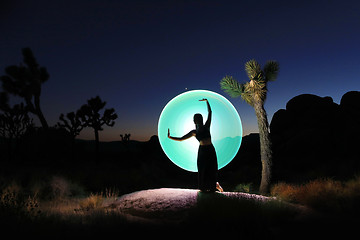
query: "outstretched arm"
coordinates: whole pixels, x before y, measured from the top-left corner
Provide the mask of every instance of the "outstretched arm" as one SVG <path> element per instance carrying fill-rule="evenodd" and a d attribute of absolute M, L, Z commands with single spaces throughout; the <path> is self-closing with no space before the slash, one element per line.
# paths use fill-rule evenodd
<path fill-rule="evenodd" d="M 212 111 L 209 103 L 207 99 L 204 98 L 204 99 L 198 101 L 206 101 L 207 105 L 208 112 L 208 116 L 207 120 L 205 124 L 205 127 L 210 128 L 212 116 Z"/>
<path fill-rule="evenodd" d="M 168 138 L 176 141 L 182 141 L 190 138 L 191 137 L 196 135 L 196 131 L 194 130 L 191 131 L 185 135 L 179 138 L 180 137 L 174 137 L 170 136 L 170 131 L 168 128 Z"/>

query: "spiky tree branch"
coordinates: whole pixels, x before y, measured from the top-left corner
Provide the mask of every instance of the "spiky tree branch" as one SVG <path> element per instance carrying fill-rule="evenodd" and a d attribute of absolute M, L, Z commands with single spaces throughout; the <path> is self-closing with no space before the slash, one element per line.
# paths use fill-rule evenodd
<path fill-rule="evenodd" d="M 247 62 L 246 62 L 245 66 L 245 70 L 247 74 L 249 79 L 251 80 L 258 79 L 261 72 L 261 67 L 259 63 L 255 60 L 253 59 Z"/>
<path fill-rule="evenodd" d="M 25 66 L 21 64 L 20 66 L 15 66 L 15 65 L 5 68 L 6 75 L 1 76 L 2 86 L 4 90 L 11 94 L 19 96 L 24 98 L 28 111 L 38 116 L 43 128 L 48 128 L 48 124 L 41 110 L 40 103 L 41 85 L 49 79 L 49 75 L 45 67 L 40 67 L 35 58 L 30 48 L 24 48 L 22 52 L 24 59 Z"/>
<path fill-rule="evenodd" d="M 61 127 L 67 130 L 73 138 L 74 138 L 79 135 L 83 128 L 84 128 L 84 124 L 81 120 L 81 116 L 82 114 L 80 110 L 79 109 L 76 113 L 74 112 L 70 112 L 66 114 L 66 119 L 64 115 L 65 114 L 61 114 L 59 118 L 60 122 L 58 122 L 57 126 L 60 127 Z"/>
<path fill-rule="evenodd" d="M 6 93 L 2 92 L 0 95 L 0 111 L 3 111 L 0 114 L 0 136 L 11 139 L 13 138 L 17 139 L 21 137 L 29 127 L 33 125 L 33 122 L 28 115 L 28 112 L 23 103 L 17 104 L 12 107 L 9 106 L 8 101 L 8 97 Z"/>
<path fill-rule="evenodd" d="M 241 96 L 244 92 L 244 86 L 245 85 L 241 84 L 231 76 L 225 76 L 220 83 L 221 88 L 232 97 L 237 97 Z"/>
<path fill-rule="evenodd" d="M 0 114 L 1 130 L 3 137 L 19 139 L 26 131 L 29 127 L 33 125 L 33 121 L 29 117 L 23 103 L 19 104 L 17 104 L 12 107 L 14 108 L 10 108 L 2 114 Z"/>
<path fill-rule="evenodd" d="M 276 61 L 270 60 L 265 64 L 263 72 L 264 72 L 265 78 L 267 82 L 270 81 L 275 81 L 277 77 L 279 70 L 279 65 Z"/>

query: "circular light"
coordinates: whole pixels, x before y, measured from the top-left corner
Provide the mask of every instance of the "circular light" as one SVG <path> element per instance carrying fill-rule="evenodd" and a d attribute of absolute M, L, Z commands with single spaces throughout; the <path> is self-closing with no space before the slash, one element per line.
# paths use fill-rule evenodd
<path fill-rule="evenodd" d="M 195 129 L 195 125 L 193 121 L 194 114 L 198 113 L 202 114 L 205 123 L 208 115 L 206 101 L 198 101 L 204 98 L 208 99 L 210 105 L 212 110 L 212 120 L 210 129 L 212 142 L 216 150 L 219 170 L 225 166 L 234 158 L 238 151 L 242 140 L 242 127 L 240 118 L 234 106 L 223 96 L 214 92 L 205 90 L 188 91 L 177 96 L 168 102 L 161 113 L 158 124 L 158 134 L 160 143 L 162 148 L 170 160 L 178 166 L 188 171 L 197 172 L 197 155 L 199 143 L 195 137 L 182 141 L 176 141 L 172 140 L 167 137 L 168 129 L 170 129 L 170 135 L 174 137 L 180 137 Z"/>

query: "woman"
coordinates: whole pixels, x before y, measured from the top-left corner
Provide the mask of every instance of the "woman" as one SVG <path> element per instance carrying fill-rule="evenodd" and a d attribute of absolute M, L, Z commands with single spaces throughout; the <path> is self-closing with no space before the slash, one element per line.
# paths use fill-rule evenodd
<path fill-rule="evenodd" d="M 207 105 L 208 113 L 208 117 L 204 126 L 203 119 L 202 115 L 198 113 L 194 115 L 194 121 L 196 129 L 191 131 L 182 137 L 174 137 L 170 136 L 170 131 L 168 128 L 168 138 L 178 141 L 182 141 L 190 138 L 191 137 L 195 136 L 200 143 L 197 160 L 198 174 L 198 181 L 199 189 L 204 192 L 212 192 L 218 189 L 221 193 L 223 190 L 217 181 L 217 176 L 218 166 L 216 152 L 211 140 L 210 127 L 211 123 L 212 113 L 209 103 L 207 99 L 206 98 L 198 101 L 206 101 Z"/>

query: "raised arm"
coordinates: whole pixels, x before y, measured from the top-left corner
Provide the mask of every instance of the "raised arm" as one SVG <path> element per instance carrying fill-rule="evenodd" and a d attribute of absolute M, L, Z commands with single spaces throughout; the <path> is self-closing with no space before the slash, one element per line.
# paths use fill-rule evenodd
<path fill-rule="evenodd" d="M 170 136 L 170 131 L 168 128 L 168 138 L 176 141 L 182 141 L 190 138 L 191 137 L 192 137 L 196 135 L 196 131 L 194 130 L 191 131 L 185 135 L 181 137 L 174 137 Z"/>
<path fill-rule="evenodd" d="M 205 124 L 205 127 L 210 128 L 212 116 L 212 111 L 209 103 L 207 99 L 204 98 L 204 99 L 198 101 L 206 101 L 207 105 L 208 112 L 208 116 L 207 120 Z"/>

